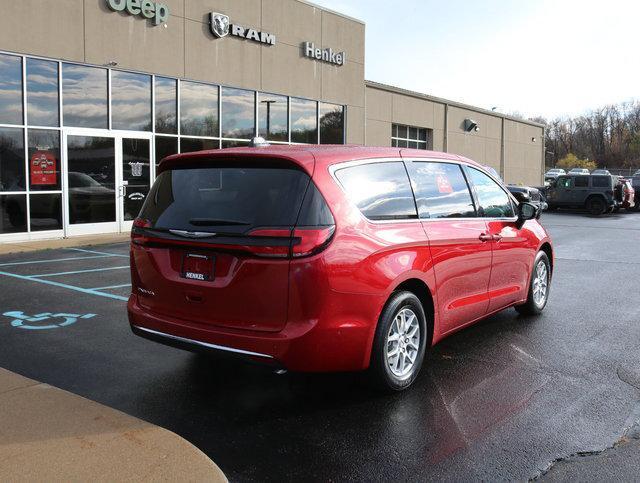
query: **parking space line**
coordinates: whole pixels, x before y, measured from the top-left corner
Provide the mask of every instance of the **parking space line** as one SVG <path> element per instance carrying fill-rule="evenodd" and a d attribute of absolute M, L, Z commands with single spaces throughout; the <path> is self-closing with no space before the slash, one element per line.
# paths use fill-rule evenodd
<path fill-rule="evenodd" d="M 98 251 L 84 249 L 76 248 L 67 248 L 70 250 L 78 251 L 86 253 L 90 253 L 103 255 L 107 255 L 116 257 L 120 257 L 129 258 L 129 255 L 110 253 Z"/>
<path fill-rule="evenodd" d="M 114 255 L 103 254 L 105 255 L 98 255 L 79 257 L 71 257 L 55 259 L 42 260 L 38 260 L 18 262 L 14 262 L 4 263 L 0 264 L 0 267 L 16 266 L 34 264 L 49 263 L 67 261 L 104 258 L 112 257 Z"/>
<path fill-rule="evenodd" d="M 102 287 L 98 287 L 90 289 L 91 290 L 101 290 L 114 289 L 118 288 L 131 287 L 131 283 L 126 283 L 128 284 L 115 285 Z"/>
<path fill-rule="evenodd" d="M 71 290 L 77 291 L 82 293 L 104 297 L 123 301 L 127 301 L 129 297 L 125 297 L 99 291 L 92 289 L 87 289 L 70 285 L 43 279 L 35 278 L 32 276 L 27 276 L 9 273 L 0 271 L 0 275 L 3 275 L 16 278 L 23 280 L 51 285 Z"/>
<path fill-rule="evenodd" d="M 98 272 L 114 270 L 125 269 L 130 269 L 129 265 L 126 266 L 110 267 L 95 269 L 81 270 L 64 272 L 33 275 L 29 276 L 32 278 L 50 277 L 68 275 L 86 273 Z"/>

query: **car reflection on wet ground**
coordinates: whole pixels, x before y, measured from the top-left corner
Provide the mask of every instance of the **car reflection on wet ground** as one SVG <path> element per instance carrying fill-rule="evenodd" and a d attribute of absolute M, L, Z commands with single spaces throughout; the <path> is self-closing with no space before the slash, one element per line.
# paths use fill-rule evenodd
<path fill-rule="evenodd" d="M 206 452 L 233 481 L 260 480 L 465 480 L 526 479 L 537 476 L 556 459 L 581 451 L 599 450 L 612 444 L 639 416 L 640 377 L 637 364 L 640 348 L 640 295 L 635 282 L 640 263 L 640 214 L 621 214 L 598 218 L 560 212 L 543 214 L 542 221 L 552 235 L 556 250 L 556 265 L 548 307 L 540 318 L 526 318 L 509 309 L 444 340 L 429 353 L 423 372 L 409 392 L 388 395 L 370 391 L 361 374 L 275 374 L 266 368 L 182 352 L 137 338 L 129 331 L 125 309 L 128 279 L 126 243 L 91 249 L 110 256 L 59 250 L 1 257 L 0 312 L 96 314 L 69 325 L 51 330 L 25 330 L 12 326 L 7 315 L 0 322 L 0 366 L 76 393 L 175 431 Z M 88 256 L 93 258 L 46 263 L 23 263 Z"/>

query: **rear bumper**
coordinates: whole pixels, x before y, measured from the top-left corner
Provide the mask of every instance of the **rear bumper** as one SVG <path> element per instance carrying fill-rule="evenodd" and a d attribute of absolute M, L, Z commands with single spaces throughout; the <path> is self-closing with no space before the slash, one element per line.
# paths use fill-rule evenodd
<path fill-rule="evenodd" d="M 138 336 L 173 347 L 196 352 L 207 352 L 248 359 L 257 362 L 294 371 L 311 372 L 353 371 L 366 369 L 368 365 L 374 326 L 368 323 L 351 320 L 344 324 L 336 323 L 331 320 L 312 320 L 289 323 L 282 331 L 275 333 L 256 332 L 245 330 L 235 330 L 197 324 L 184 320 L 152 313 L 139 306 L 137 295 L 132 295 L 128 302 L 128 312 L 131 329 Z"/>

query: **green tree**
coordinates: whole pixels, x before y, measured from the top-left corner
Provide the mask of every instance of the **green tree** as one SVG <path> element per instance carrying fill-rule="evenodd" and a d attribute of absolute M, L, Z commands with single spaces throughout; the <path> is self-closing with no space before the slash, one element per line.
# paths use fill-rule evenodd
<path fill-rule="evenodd" d="M 590 161 L 586 159 L 580 159 L 574 153 L 569 153 L 555 164 L 558 168 L 562 168 L 566 170 L 569 170 L 573 168 L 585 168 L 591 171 L 597 168 L 595 161 Z"/>

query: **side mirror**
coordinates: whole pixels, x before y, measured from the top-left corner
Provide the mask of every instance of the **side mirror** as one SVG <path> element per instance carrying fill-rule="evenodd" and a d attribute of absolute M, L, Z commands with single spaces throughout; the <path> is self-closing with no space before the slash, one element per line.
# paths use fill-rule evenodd
<path fill-rule="evenodd" d="M 518 207 L 518 222 L 521 226 L 525 221 L 537 218 L 538 212 L 538 208 L 534 205 L 530 203 L 521 203 Z"/>

